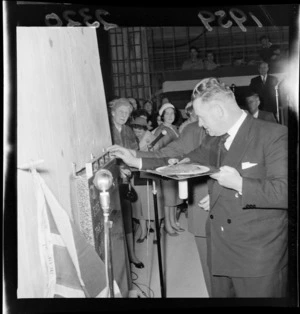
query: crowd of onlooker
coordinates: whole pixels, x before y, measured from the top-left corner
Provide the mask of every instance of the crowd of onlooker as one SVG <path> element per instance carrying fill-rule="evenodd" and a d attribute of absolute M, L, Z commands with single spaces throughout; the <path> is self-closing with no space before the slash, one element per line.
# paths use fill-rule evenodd
<path fill-rule="evenodd" d="M 232 56 L 232 61 L 231 65 L 234 67 L 243 66 L 252 66 L 257 64 L 263 61 L 267 62 L 271 66 L 276 65 L 280 65 L 285 62 L 285 61 L 288 56 L 286 50 L 282 51 L 280 44 L 272 44 L 268 36 L 263 34 L 259 39 L 261 46 L 257 53 L 256 57 L 247 60 L 244 56 L 237 54 Z M 217 61 L 216 53 L 214 51 L 206 50 L 204 60 L 200 56 L 199 49 L 194 46 L 189 46 L 189 58 L 183 62 L 181 70 L 215 70 L 221 66 Z"/>
<path fill-rule="evenodd" d="M 188 104 L 186 111 L 187 116 L 185 120 L 180 111 L 166 98 L 163 98 L 161 106 L 157 109 L 154 103 L 150 100 L 146 100 L 142 102 L 134 98 L 121 98 L 115 97 L 109 104 L 111 133 L 113 143 L 132 150 L 133 152 L 140 151 L 150 151 L 159 150 L 178 138 L 183 128 L 195 118 L 191 104 Z M 148 232 L 154 231 L 155 226 L 153 197 L 150 190 L 151 180 L 140 178 L 139 172 L 133 172 L 124 163 L 120 163 L 120 172 L 121 182 L 119 182 L 121 201 L 129 260 L 138 268 L 143 268 L 144 264 L 139 260 L 135 254 L 134 243 L 134 221 L 138 223 L 140 232 L 137 242 L 142 243 L 147 238 Z M 164 226 L 163 230 L 170 236 L 178 236 L 180 232 L 185 230 L 179 226 L 178 217 L 185 206 L 184 202 L 179 199 L 178 186 L 177 181 L 171 180 L 157 180 L 157 194 L 159 225 Z"/>

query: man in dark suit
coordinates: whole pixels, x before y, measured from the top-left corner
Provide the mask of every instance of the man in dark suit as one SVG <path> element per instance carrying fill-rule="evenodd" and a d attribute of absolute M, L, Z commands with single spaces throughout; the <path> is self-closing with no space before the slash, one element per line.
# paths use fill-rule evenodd
<path fill-rule="evenodd" d="M 253 118 L 251 115 L 240 109 L 230 88 L 221 83 L 216 78 L 207 78 L 199 82 L 195 87 L 193 105 L 199 120 L 199 126 L 203 126 L 209 135 L 205 137 L 200 147 L 181 157 L 190 158 L 190 162 L 197 162 L 212 168 L 216 167 L 220 170 L 209 175 L 208 186 L 208 195 L 199 202 L 199 206 L 205 210 L 209 210 L 209 218 L 206 225 L 208 264 L 211 275 L 212 291 L 212 297 L 285 297 L 287 288 L 288 238 L 288 223 L 287 208 L 288 204 L 287 181 L 287 127 Z M 142 169 L 152 169 L 169 163 L 168 158 L 155 159 L 147 158 L 136 158 L 131 155 L 112 146 L 109 149 L 113 155 L 123 159 L 128 165 Z"/>
<path fill-rule="evenodd" d="M 198 204 L 201 199 L 208 194 L 207 185 L 207 177 L 203 177 L 189 180 L 188 185 L 189 196 L 188 199 L 188 230 L 194 235 L 201 263 L 206 286 L 209 297 L 211 294 L 211 290 L 210 277 L 207 262 L 207 251 L 205 227 L 208 215 L 208 212 L 200 210 Z M 136 157 L 153 157 L 151 158 L 175 157 L 183 155 L 191 151 L 200 146 L 206 134 L 204 127 L 199 127 L 198 120 L 186 126 L 180 135 L 180 137 L 159 150 L 146 152 L 145 151 L 131 150 L 129 151 Z"/>
<path fill-rule="evenodd" d="M 246 100 L 246 105 L 249 112 L 254 118 L 262 119 L 263 120 L 272 122 L 276 123 L 277 122 L 275 117 L 273 113 L 266 111 L 261 110 L 259 109 L 260 103 L 260 99 L 258 94 L 252 91 L 248 93 L 245 98 Z"/>
<path fill-rule="evenodd" d="M 260 75 L 251 79 L 250 85 L 250 89 L 256 93 L 260 96 L 261 104 L 261 109 L 265 111 L 272 112 L 276 117 L 277 111 L 276 99 L 275 88 L 276 84 L 277 86 L 278 81 L 276 77 L 268 74 L 269 69 L 269 65 L 265 62 L 260 62 L 258 69 Z"/>
<path fill-rule="evenodd" d="M 261 61 L 269 62 L 273 53 L 273 46 L 269 39 L 269 37 L 265 35 L 264 35 L 262 36 L 261 36 L 259 40 L 260 40 L 261 44 L 261 49 L 259 52 L 259 57 Z"/>

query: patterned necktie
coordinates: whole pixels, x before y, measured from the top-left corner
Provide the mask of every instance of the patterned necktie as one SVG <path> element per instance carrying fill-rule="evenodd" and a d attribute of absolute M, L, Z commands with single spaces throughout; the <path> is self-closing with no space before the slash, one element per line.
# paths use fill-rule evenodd
<path fill-rule="evenodd" d="M 227 133 L 223 134 L 225 135 L 220 136 L 220 138 L 218 142 L 218 146 L 217 161 L 217 168 L 219 168 L 221 166 L 222 160 L 223 159 L 225 154 L 227 153 L 227 149 L 226 149 L 225 145 L 224 145 L 227 139 L 230 135 Z"/>

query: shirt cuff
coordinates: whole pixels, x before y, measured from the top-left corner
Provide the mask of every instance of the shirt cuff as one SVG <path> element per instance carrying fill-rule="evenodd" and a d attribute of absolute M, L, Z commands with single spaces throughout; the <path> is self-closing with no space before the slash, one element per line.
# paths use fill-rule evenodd
<path fill-rule="evenodd" d="M 243 185 L 243 180 L 242 178 L 242 182 L 240 190 L 238 190 L 239 195 L 242 195 Z"/>
<path fill-rule="evenodd" d="M 141 170 L 142 168 L 142 158 L 139 158 L 139 168 L 137 169 Z"/>

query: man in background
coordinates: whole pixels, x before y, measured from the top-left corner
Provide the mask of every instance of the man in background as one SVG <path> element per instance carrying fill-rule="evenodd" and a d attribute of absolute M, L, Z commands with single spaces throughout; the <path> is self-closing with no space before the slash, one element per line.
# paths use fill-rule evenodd
<path fill-rule="evenodd" d="M 276 96 L 275 90 L 275 86 L 279 83 L 276 77 L 268 74 L 269 69 L 269 65 L 265 62 L 261 62 L 258 67 L 259 76 L 252 78 L 250 84 L 250 89 L 259 95 L 261 102 L 261 109 L 273 113 L 276 117 L 277 113 Z"/>
<path fill-rule="evenodd" d="M 265 35 L 264 35 L 260 37 L 261 49 L 259 52 L 259 56 L 260 60 L 268 63 L 269 62 L 271 57 L 273 53 L 272 44 L 270 41 L 269 37 Z"/>
<path fill-rule="evenodd" d="M 258 94 L 252 91 L 250 91 L 245 97 L 247 109 L 254 118 L 262 119 L 263 120 L 273 122 L 277 122 L 273 113 L 266 111 L 261 110 L 259 109 L 260 103 L 260 99 Z"/>
<path fill-rule="evenodd" d="M 190 54 L 190 58 L 184 61 L 182 65 L 182 70 L 200 70 L 204 69 L 204 65 L 202 59 L 200 59 L 198 55 L 198 51 L 196 47 L 192 46 L 191 46 L 189 50 Z"/>

